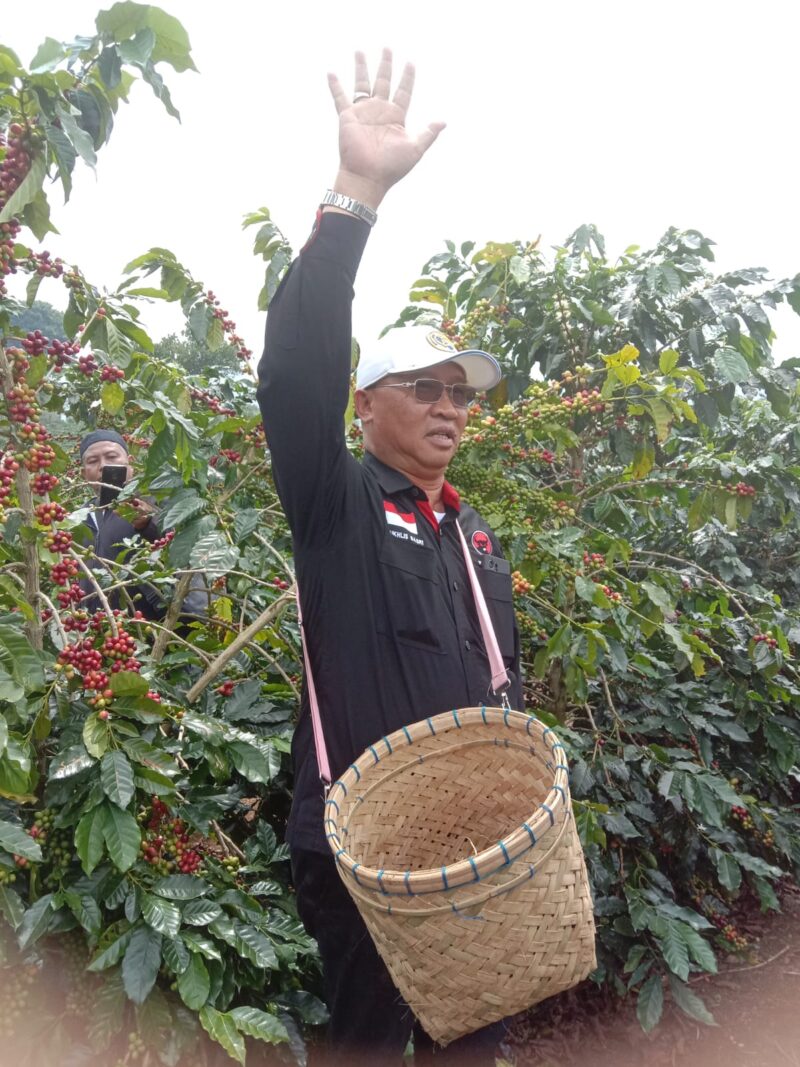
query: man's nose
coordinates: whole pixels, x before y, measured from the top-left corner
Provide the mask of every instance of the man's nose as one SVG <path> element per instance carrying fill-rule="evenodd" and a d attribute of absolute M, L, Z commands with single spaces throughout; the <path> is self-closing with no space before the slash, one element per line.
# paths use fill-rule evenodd
<path fill-rule="evenodd" d="M 459 409 L 454 403 L 450 392 L 446 388 L 443 389 L 441 397 L 432 405 L 432 409 L 438 414 L 448 418 L 457 418 L 459 414 Z"/>

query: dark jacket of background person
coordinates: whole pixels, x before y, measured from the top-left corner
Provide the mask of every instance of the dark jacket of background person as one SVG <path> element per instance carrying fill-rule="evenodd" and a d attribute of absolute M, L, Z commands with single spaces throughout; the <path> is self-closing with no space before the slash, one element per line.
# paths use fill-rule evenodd
<path fill-rule="evenodd" d="M 147 525 L 138 530 L 127 520 L 110 508 L 91 509 L 86 524 L 95 534 L 91 543 L 95 559 L 88 561 L 92 569 L 99 572 L 106 569 L 102 560 L 124 563 L 127 554 L 124 543 L 126 539 L 141 537 L 151 544 L 163 535 L 155 518 L 151 518 Z M 164 617 L 168 608 L 168 602 L 164 600 L 157 587 L 144 581 L 135 585 L 129 585 L 124 588 L 134 604 L 134 610 L 140 610 L 147 619 L 158 620 Z M 205 616 L 208 612 L 208 600 L 203 575 L 197 574 L 193 579 L 192 586 L 183 603 L 181 616 Z M 99 610 L 101 606 L 91 581 L 84 574 L 78 581 L 87 598 L 82 606 L 93 612 Z M 128 599 L 117 590 L 108 594 L 109 605 L 113 609 L 127 609 Z M 113 568 L 112 574 L 125 581 L 125 573 Z M 97 584 L 104 585 L 101 579 Z"/>

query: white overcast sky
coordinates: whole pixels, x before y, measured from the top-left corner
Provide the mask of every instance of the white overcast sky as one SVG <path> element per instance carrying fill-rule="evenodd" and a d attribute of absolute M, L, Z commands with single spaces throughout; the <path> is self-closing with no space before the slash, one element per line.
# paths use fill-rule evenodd
<path fill-rule="evenodd" d="M 170 119 L 145 85 L 135 87 L 131 106 L 121 108 L 110 144 L 100 154 L 96 177 L 81 166 L 70 203 L 64 208 L 59 186 L 52 190 L 53 218 L 62 236 L 47 238 L 46 247 L 81 266 L 94 283 L 114 288 L 127 261 L 154 245 L 167 247 L 220 296 L 254 351 L 261 348 L 264 318 L 255 307 L 263 273 L 239 224 L 245 212 L 266 204 L 296 249 L 304 242 L 322 194 L 336 171 L 336 118 L 324 76 L 333 69 L 351 86 L 353 50 L 362 47 L 375 61 L 383 44 L 393 47 L 397 64 L 410 58 L 417 65 L 417 88 L 407 124 L 414 130 L 437 118 L 449 124 L 422 164 L 384 203 L 357 281 L 355 332 L 364 344 L 396 316 L 423 262 L 448 239 L 502 240 L 542 236 L 542 248 L 557 244 L 582 222 L 595 222 L 615 254 L 630 244 L 649 245 L 670 225 L 698 228 L 716 241 L 719 267 L 766 266 L 775 278 L 800 272 L 797 147 L 799 6 L 792 0 L 728 0 L 550 0 L 426 0 L 376 1 L 164 0 L 162 6 L 187 27 L 199 73 L 163 71 L 183 123 Z M 28 63 L 45 35 L 63 39 L 93 32 L 98 3 L 87 0 L 1 0 L 0 39 Z M 800 354 L 800 320 L 785 311 L 776 318 L 778 359 Z M 155 337 L 178 327 L 178 318 L 154 306 L 143 314 Z M 58 286 L 43 287 L 41 297 L 62 304 Z"/>

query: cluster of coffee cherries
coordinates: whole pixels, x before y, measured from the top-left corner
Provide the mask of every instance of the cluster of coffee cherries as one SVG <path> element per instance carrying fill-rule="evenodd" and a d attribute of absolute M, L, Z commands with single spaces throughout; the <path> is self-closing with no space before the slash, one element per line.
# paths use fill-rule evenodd
<path fill-rule="evenodd" d="M 282 590 L 286 590 L 290 588 L 290 583 L 286 580 L 279 577 L 275 577 L 272 581 L 273 585 Z"/>
<path fill-rule="evenodd" d="M 586 568 L 590 568 L 594 567 L 599 568 L 603 568 L 605 565 L 605 558 L 603 554 L 599 553 L 590 553 L 586 550 L 583 554 L 583 562 Z"/>
<path fill-rule="evenodd" d="M 759 632 L 753 636 L 753 643 L 758 644 L 765 643 L 769 649 L 773 649 L 777 647 L 778 643 L 777 639 L 770 634 Z"/>
<path fill-rule="evenodd" d="M 123 379 L 125 376 L 125 372 L 120 368 L 110 364 L 107 364 L 102 367 L 100 376 L 101 381 L 117 381 Z"/>
<path fill-rule="evenodd" d="M 512 582 L 512 590 L 515 596 L 521 596 L 530 592 L 533 587 L 531 583 L 518 571 L 514 571 L 511 576 Z"/>
<path fill-rule="evenodd" d="M 621 593 L 614 591 L 609 585 L 602 584 L 600 587 L 607 598 L 611 601 L 617 603 L 621 601 L 622 597 Z"/>
<path fill-rule="evenodd" d="M 195 874 L 201 871 L 202 855 L 190 843 L 190 833 L 184 821 L 177 817 L 172 817 L 168 807 L 158 796 L 152 796 L 150 810 L 141 809 L 137 815 L 137 820 L 142 824 L 147 824 L 140 848 L 141 857 L 160 874 L 165 875 L 178 871 L 184 874 Z"/>
<path fill-rule="evenodd" d="M 174 538 L 175 534 L 174 530 L 169 531 L 161 537 L 154 540 L 151 544 L 151 550 L 155 552 L 169 545 Z"/>
<path fill-rule="evenodd" d="M 16 272 L 17 266 L 17 260 L 15 254 L 15 240 L 21 227 L 17 219 L 13 218 L 0 225 L 0 298 L 7 292 L 5 277 Z"/>
<path fill-rule="evenodd" d="M 61 522 L 66 516 L 66 511 L 61 505 L 55 502 L 44 502 L 37 505 L 34 510 L 36 518 L 40 525 L 44 527 L 49 527 L 55 522 Z"/>
<path fill-rule="evenodd" d="M 754 823 L 750 814 L 746 808 L 740 805 L 734 805 L 731 809 L 731 817 L 734 821 L 738 822 L 743 830 L 752 830 L 754 827 Z"/>
<path fill-rule="evenodd" d="M 721 915 L 711 915 L 710 920 L 717 928 L 726 948 L 733 952 L 742 953 L 750 946 L 748 940 L 734 924 Z"/>
<path fill-rule="evenodd" d="M 93 353 L 89 352 L 79 356 L 78 361 L 78 370 L 86 377 L 91 377 L 98 368 L 98 364 Z"/>
<path fill-rule="evenodd" d="M 49 888 L 55 888 L 60 884 L 73 858 L 73 845 L 70 830 L 55 828 L 56 812 L 51 808 L 45 808 L 36 812 L 33 824 L 28 830 L 29 835 L 41 845 L 47 870 L 43 880 Z"/>
<path fill-rule="evenodd" d="M 219 300 L 213 291 L 208 290 L 205 296 L 205 302 L 211 309 L 212 316 L 220 321 L 227 338 L 229 344 L 235 348 L 237 357 L 244 362 L 252 355 L 252 351 L 246 347 L 244 341 L 236 332 L 236 323 L 230 319 L 228 311 L 222 308 Z"/>
<path fill-rule="evenodd" d="M 117 629 L 116 635 L 108 628 L 105 612 L 97 612 L 87 620 L 86 612 L 74 612 L 68 631 L 93 632 L 68 644 L 59 654 L 55 668 L 70 682 L 74 681 L 88 694 L 87 703 L 96 710 L 100 719 L 107 720 L 110 716 L 109 709 L 115 696 L 110 686 L 110 675 L 124 671 L 140 672 L 141 662 L 135 658 L 136 642 L 125 628 L 125 617 L 116 609 L 114 613 Z M 143 617 L 141 612 L 137 612 L 133 621 L 141 621 Z M 69 616 L 64 619 L 66 630 Z"/>
<path fill-rule="evenodd" d="M 193 400 L 200 402 L 215 414 L 220 415 L 233 416 L 237 414 L 236 409 L 223 406 L 223 402 L 208 391 L 197 388 L 190 388 L 190 394 Z"/>
<path fill-rule="evenodd" d="M 72 584 L 73 580 L 79 573 L 79 566 L 77 561 L 71 557 L 63 558 L 51 568 L 50 576 L 52 581 L 55 585 L 68 587 Z"/>
<path fill-rule="evenodd" d="M 754 497 L 756 494 L 756 487 L 740 481 L 733 485 L 729 485 L 725 487 L 729 493 L 742 497 Z"/>
<path fill-rule="evenodd" d="M 28 332 L 21 348 L 9 348 L 7 353 L 11 366 L 14 384 L 5 393 L 8 417 L 15 426 L 14 452 L 9 451 L 0 457 L 0 522 L 3 518 L 5 501 L 11 496 L 14 477 L 22 465 L 32 474 L 31 489 L 36 496 L 47 496 L 58 483 L 56 476 L 48 472 L 57 456 L 50 442 L 50 434 L 39 421 L 40 409 L 36 390 L 26 382 L 25 376 L 30 367 L 30 360 L 47 350 L 48 340 L 39 330 Z M 67 514 L 59 504 L 45 502 L 35 507 L 37 521 L 45 527 L 62 520 Z"/>
<path fill-rule="evenodd" d="M 20 466 L 19 462 L 14 458 L 13 454 L 3 452 L 0 456 L 0 523 L 4 520 L 5 512 L 4 505 L 10 496 L 12 492 L 17 472 Z"/>
<path fill-rule="evenodd" d="M 227 698 L 233 694 L 235 688 L 236 682 L 231 680 L 227 680 L 218 686 L 215 691 L 220 695 Z"/>
<path fill-rule="evenodd" d="M 29 172 L 34 157 L 40 149 L 43 135 L 31 124 L 23 124 L 19 122 L 12 122 L 8 127 L 5 142 L 5 154 L 0 167 L 0 208 L 4 207 Z"/>
<path fill-rule="evenodd" d="M 53 339 L 47 349 L 48 353 L 53 358 L 53 366 L 55 370 L 59 370 L 65 365 L 73 362 L 73 357 L 80 352 L 80 345 L 76 342 L 69 342 Z"/>

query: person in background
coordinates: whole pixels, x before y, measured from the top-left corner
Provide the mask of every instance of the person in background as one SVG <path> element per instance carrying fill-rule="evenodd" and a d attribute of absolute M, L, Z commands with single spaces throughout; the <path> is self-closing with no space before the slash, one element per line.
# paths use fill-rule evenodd
<path fill-rule="evenodd" d="M 153 502 L 134 497 L 125 502 L 135 512 L 129 520 L 109 505 L 100 508 L 98 501 L 103 467 L 121 466 L 126 468 L 125 483 L 133 476 L 133 468 L 125 440 L 116 430 L 100 428 L 84 436 L 79 447 L 82 475 L 87 484 L 95 490 L 95 498 L 85 522 L 93 534 L 92 547 L 95 559 L 92 565 L 94 570 L 104 569 L 103 561 L 124 561 L 125 540 L 138 536 L 152 544 L 163 536 L 157 518 L 158 510 Z M 135 608 L 150 620 L 159 620 L 165 615 L 168 605 L 152 583 L 142 582 L 126 588 Z M 184 622 L 191 616 L 204 616 L 208 610 L 208 597 L 202 575 L 195 575 L 191 588 L 183 603 L 181 617 Z M 84 575 L 79 581 L 87 597 L 82 605 L 95 612 L 100 606 L 93 583 Z M 115 590 L 108 599 L 112 610 L 125 606 L 126 600 Z"/>

